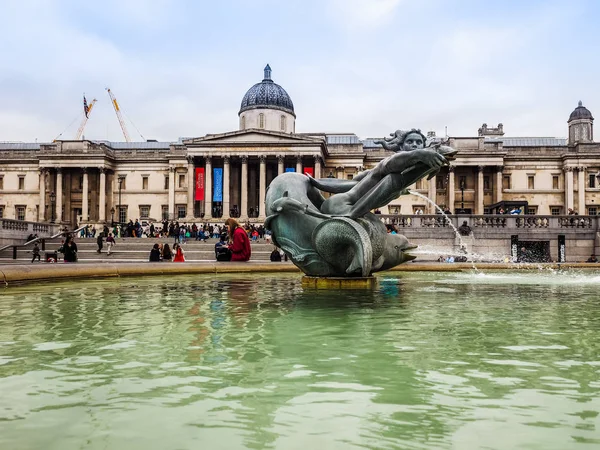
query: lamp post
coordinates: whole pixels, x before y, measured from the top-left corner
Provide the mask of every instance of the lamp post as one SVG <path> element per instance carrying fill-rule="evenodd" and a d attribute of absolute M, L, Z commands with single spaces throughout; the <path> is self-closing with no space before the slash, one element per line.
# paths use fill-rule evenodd
<path fill-rule="evenodd" d="M 111 215 L 111 226 L 114 226 L 114 218 L 115 208 L 113 207 L 112 206 L 110 211 Z"/>
<path fill-rule="evenodd" d="M 54 223 L 55 221 L 55 210 L 56 194 L 53 192 L 52 191 L 50 195 L 51 209 L 51 223 Z"/>
<path fill-rule="evenodd" d="M 118 177 L 119 191 L 119 195 L 118 214 L 118 220 L 120 224 L 121 218 L 121 196 L 122 186 L 124 179 L 123 175 Z"/>
<path fill-rule="evenodd" d="M 463 214 L 464 214 L 464 191 L 466 186 L 465 180 L 461 180 L 460 182 L 461 198 L 461 208 L 460 213 Z"/>

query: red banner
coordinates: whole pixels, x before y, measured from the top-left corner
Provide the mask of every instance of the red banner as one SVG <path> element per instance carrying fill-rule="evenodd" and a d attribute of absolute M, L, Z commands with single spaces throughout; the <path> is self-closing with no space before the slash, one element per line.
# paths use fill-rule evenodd
<path fill-rule="evenodd" d="M 314 177 L 314 168 L 310 167 L 305 167 L 304 170 L 304 174 L 307 175 L 311 175 L 309 176 Z"/>
<path fill-rule="evenodd" d="M 204 201 L 205 177 L 205 168 L 196 168 L 195 171 L 195 200 L 198 201 Z"/>

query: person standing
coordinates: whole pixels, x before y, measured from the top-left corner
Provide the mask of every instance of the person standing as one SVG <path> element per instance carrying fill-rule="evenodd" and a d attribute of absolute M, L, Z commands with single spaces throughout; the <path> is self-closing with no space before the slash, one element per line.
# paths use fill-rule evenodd
<path fill-rule="evenodd" d="M 232 218 L 228 218 L 225 223 L 226 229 L 227 227 L 231 243 L 229 247 L 232 253 L 231 261 L 248 261 L 251 256 L 251 248 L 248 236 L 246 232 L 236 220 Z"/>
<path fill-rule="evenodd" d="M 107 246 L 107 256 L 111 254 L 111 250 L 112 248 L 116 243 L 114 238 L 112 234 L 110 232 L 106 240 Z"/>
<path fill-rule="evenodd" d="M 73 239 L 72 235 L 68 235 L 65 242 L 64 247 L 63 245 L 64 262 L 77 262 L 78 257 L 77 252 L 77 246 Z"/>
<path fill-rule="evenodd" d="M 98 233 L 97 241 L 98 249 L 97 248 L 97 253 L 101 253 L 101 251 L 103 247 L 103 237 L 102 233 Z"/>
<path fill-rule="evenodd" d="M 32 259 L 31 263 L 33 263 L 36 258 L 41 262 L 40 251 L 39 246 L 37 242 L 35 242 L 32 251 Z"/>

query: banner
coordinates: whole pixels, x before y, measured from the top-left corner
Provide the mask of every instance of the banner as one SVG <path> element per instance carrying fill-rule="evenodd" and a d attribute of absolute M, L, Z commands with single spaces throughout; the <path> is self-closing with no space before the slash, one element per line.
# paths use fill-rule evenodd
<path fill-rule="evenodd" d="M 195 168 L 195 181 L 196 179 L 195 188 L 195 201 L 203 201 L 204 199 L 205 172 L 205 168 Z"/>
<path fill-rule="evenodd" d="M 285 172 L 295 172 L 295 168 L 291 167 L 289 167 L 285 169 Z"/>
<path fill-rule="evenodd" d="M 304 173 L 305 175 L 309 175 L 314 178 L 314 168 L 310 167 L 305 167 L 304 169 Z"/>
<path fill-rule="evenodd" d="M 214 185 L 213 194 L 213 202 L 223 202 L 223 168 L 213 168 L 213 180 Z"/>

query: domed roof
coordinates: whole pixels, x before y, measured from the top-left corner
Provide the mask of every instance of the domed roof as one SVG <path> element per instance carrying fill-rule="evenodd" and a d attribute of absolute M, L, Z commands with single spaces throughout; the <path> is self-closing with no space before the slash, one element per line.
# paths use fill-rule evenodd
<path fill-rule="evenodd" d="M 590 111 L 582 105 L 582 101 L 578 101 L 578 105 L 575 109 L 571 114 L 568 121 L 569 122 L 573 120 L 586 119 L 594 120 Z"/>
<path fill-rule="evenodd" d="M 247 110 L 259 108 L 263 108 L 278 109 L 290 113 L 295 117 L 294 107 L 291 99 L 285 90 L 279 85 L 273 82 L 271 78 L 271 69 L 268 63 L 264 70 L 264 79 L 250 88 L 243 97 L 238 115 Z"/>

